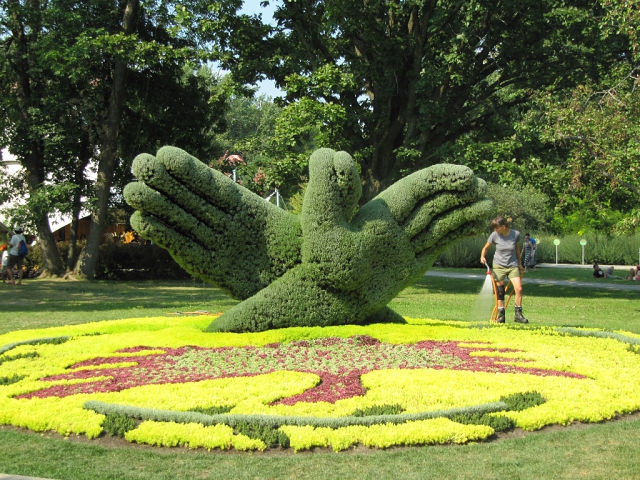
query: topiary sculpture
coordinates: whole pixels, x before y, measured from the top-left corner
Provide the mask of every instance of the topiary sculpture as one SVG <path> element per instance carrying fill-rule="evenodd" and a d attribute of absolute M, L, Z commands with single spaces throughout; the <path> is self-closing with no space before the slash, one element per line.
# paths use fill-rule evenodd
<path fill-rule="evenodd" d="M 436 165 L 416 172 L 399 181 L 360 208 L 361 184 L 355 163 L 349 154 L 328 149 L 317 150 L 310 158 L 308 187 L 305 193 L 301 215 L 297 216 L 278 208 L 176 147 L 162 147 L 155 157 L 144 153 L 134 160 L 133 171 L 139 181 L 125 187 L 125 199 L 136 211 L 131 219 L 132 226 L 140 234 L 168 250 L 180 265 L 193 275 L 226 288 L 232 296 L 243 300 L 207 327 L 209 331 L 255 331 L 294 326 L 320 326 L 402 320 L 385 305 L 403 289 L 425 273 L 443 249 L 457 239 L 477 232 L 490 214 L 492 202 L 483 198 L 487 186 L 466 167 L 447 164 Z"/>

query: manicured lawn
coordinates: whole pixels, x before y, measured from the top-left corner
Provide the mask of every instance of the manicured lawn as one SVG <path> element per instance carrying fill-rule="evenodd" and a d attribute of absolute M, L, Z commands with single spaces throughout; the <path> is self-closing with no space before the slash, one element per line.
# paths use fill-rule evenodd
<path fill-rule="evenodd" d="M 1 456 L 0 472 L 62 479 L 207 478 L 316 478 L 323 479 L 410 478 L 475 479 L 512 478 L 524 479 L 569 478 L 638 478 L 640 474 L 640 419 L 628 417 L 603 424 L 552 428 L 533 433 L 514 432 L 489 443 L 458 446 L 395 448 L 383 451 L 360 448 L 338 454 L 326 451 L 293 454 L 289 452 L 251 453 L 212 452 L 132 446 L 123 442 L 90 441 L 22 431 L 11 427 L 0 427 Z M 35 280 L 21 287 L 0 286 L 0 333 L 16 330 L 124 318 L 170 315 L 201 310 L 212 312 L 224 311 L 236 303 L 218 289 L 193 282 L 96 283 Z M 577 288 L 563 285 L 525 284 L 525 312 L 534 325 L 553 325 L 586 326 L 639 333 L 640 291 Z M 465 322 L 475 321 L 472 317 L 482 280 L 426 277 L 394 300 L 390 305 L 405 316 L 454 320 Z M 538 269 L 530 278 L 571 280 L 578 272 L 557 269 Z M 585 270 L 586 279 L 574 279 L 589 281 L 590 272 Z"/>

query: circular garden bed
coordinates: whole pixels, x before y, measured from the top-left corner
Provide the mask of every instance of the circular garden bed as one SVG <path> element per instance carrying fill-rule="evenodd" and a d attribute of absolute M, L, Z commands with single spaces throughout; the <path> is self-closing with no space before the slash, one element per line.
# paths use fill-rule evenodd
<path fill-rule="evenodd" d="M 549 425 L 567 425 L 573 422 L 597 422 L 640 410 L 640 337 L 629 333 L 585 329 L 462 323 L 410 318 L 407 324 L 280 329 L 261 333 L 202 333 L 212 316 L 125 319 L 46 329 L 16 331 L 0 336 L 0 424 L 91 438 L 116 434 L 131 442 L 163 446 L 251 451 L 285 447 L 296 451 L 325 447 L 338 451 L 361 445 L 373 448 L 482 441 L 509 429 L 536 430 Z"/>

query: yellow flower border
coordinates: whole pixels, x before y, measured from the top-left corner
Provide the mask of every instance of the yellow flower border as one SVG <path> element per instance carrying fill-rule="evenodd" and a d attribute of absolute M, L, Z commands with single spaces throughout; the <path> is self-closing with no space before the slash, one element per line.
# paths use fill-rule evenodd
<path fill-rule="evenodd" d="M 581 335 L 568 335 L 559 329 L 544 327 L 479 326 L 428 319 L 409 319 L 407 324 L 297 328 L 242 334 L 202 332 L 212 319 L 208 316 L 179 318 L 157 317 L 98 322 L 80 325 L 11 332 L 0 336 L 0 360 L 13 358 L 0 364 L 0 378 L 20 378 L 18 382 L 0 385 L 0 424 L 12 425 L 38 431 L 55 431 L 63 435 L 83 435 L 96 439 L 103 431 L 104 415 L 83 408 L 86 401 L 93 400 L 106 403 L 164 410 L 185 411 L 219 405 L 235 405 L 230 414 L 329 417 L 349 416 L 354 410 L 382 404 L 400 404 L 406 413 L 429 412 L 496 402 L 503 396 L 534 390 L 542 394 L 547 403 L 521 411 L 500 412 L 514 420 L 519 429 L 535 430 L 551 424 L 567 425 L 573 422 L 597 422 L 640 410 L 640 355 L 628 345 L 640 343 L 638 335 L 622 332 L 611 335 L 599 335 L 597 330 L 575 330 Z M 300 393 L 317 383 L 316 375 L 292 371 L 281 371 L 254 377 L 227 378 L 172 385 L 146 385 L 114 393 L 79 394 L 66 397 L 15 399 L 17 395 L 69 381 L 43 381 L 39 378 L 65 373 L 70 365 L 99 356 L 116 356 L 115 351 L 144 345 L 159 353 L 165 347 L 192 345 L 207 347 L 258 345 L 321 337 L 348 337 L 355 335 L 367 335 L 389 343 L 411 343 L 421 340 L 457 341 L 461 346 L 491 348 L 473 354 L 496 356 L 496 349 L 508 349 L 498 354 L 508 362 L 522 367 L 572 372 L 587 378 L 430 369 L 374 371 L 361 376 L 367 395 L 340 400 L 335 403 L 300 403 L 293 405 L 269 405 L 276 399 Z M 317 447 L 329 447 L 337 451 L 359 444 L 379 448 L 401 445 L 469 442 L 486 439 L 494 433 L 491 427 L 459 424 L 443 417 L 404 423 L 341 427 L 335 429 L 288 425 L 280 427 L 288 436 L 295 451 Z M 267 447 L 260 441 L 234 434 L 230 427 L 146 421 L 125 435 L 129 441 L 157 445 L 214 449 L 261 450 Z M 33 340 L 69 336 L 65 343 L 38 343 Z"/>

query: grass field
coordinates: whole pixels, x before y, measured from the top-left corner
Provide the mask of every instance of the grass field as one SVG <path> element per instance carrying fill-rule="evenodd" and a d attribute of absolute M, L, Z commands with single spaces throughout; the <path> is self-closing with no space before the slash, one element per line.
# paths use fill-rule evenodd
<path fill-rule="evenodd" d="M 268 479 L 430 479 L 583 479 L 640 478 L 640 419 L 632 416 L 602 424 L 547 428 L 535 433 L 513 432 L 488 443 L 453 446 L 398 448 L 382 451 L 361 448 L 339 454 L 327 451 L 293 454 L 288 452 L 252 453 L 191 451 L 184 449 L 165 449 L 137 446 L 118 441 L 91 441 L 30 432 L 10 427 L 0 427 L 0 473 L 27 475 L 58 479 L 195 479 L 199 478 Z M 33 280 L 20 287 L 0 285 L 0 332 L 123 318 L 164 315 L 201 310 L 212 312 L 225 311 L 236 303 L 218 289 L 195 282 L 81 282 L 54 280 Z M 624 290 L 621 285 L 634 285 L 631 281 L 615 280 L 612 288 L 591 288 L 552 283 L 557 280 L 593 282 L 589 270 L 549 268 L 533 271 L 526 277 L 543 283 L 525 283 L 524 310 L 533 325 L 557 325 L 584 326 L 640 333 L 640 289 Z M 474 321 L 474 311 L 483 277 L 465 278 L 427 276 L 394 299 L 391 306 L 405 316 L 455 320 L 463 322 Z M 456 270 L 456 273 L 484 273 L 480 270 Z M 510 309 L 507 322 L 513 317 Z"/>

